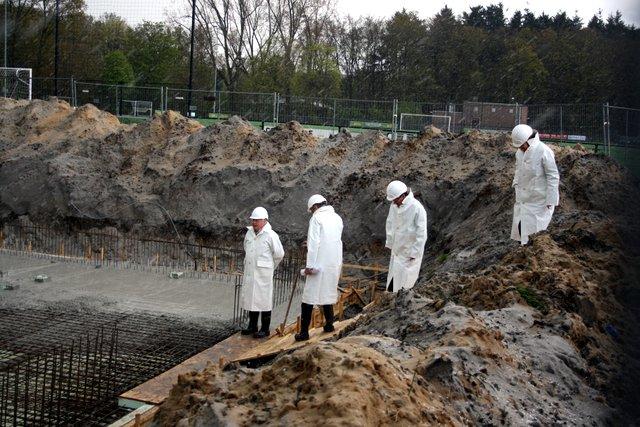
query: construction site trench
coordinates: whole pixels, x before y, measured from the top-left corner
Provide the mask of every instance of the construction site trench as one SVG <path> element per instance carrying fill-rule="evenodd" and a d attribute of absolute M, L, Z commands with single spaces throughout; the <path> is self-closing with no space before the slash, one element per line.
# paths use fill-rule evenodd
<path fill-rule="evenodd" d="M 639 349 L 640 182 L 613 159 L 581 149 L 552 146 L 561 175 L 560 202 L 548 231 L 534 235 L 527 247 L 509 239 L 513 201 L 514 152 L 508 134 L 473 131 L 452 135 L 431 127 L 408 141 L 394 141 L 374 130 L 355 136 L 345 132 L 319 140 L 294 121 L 263 132 L 237 116 L 208 128 L 171 111 L 136 125 L 121 124 L 117 118 L 90 105 L 74 108 L 59 101 L 17 101 L 0 99 L 0 281 L 0 395 L 20 402 L 1 406 L 0 424 L 108 424 L 124 413 L 116 404 L 117 395 L 237 332 L 238 314 L 234 302 L 242 271 L 241 242 L 253 207 L 265 206 L 287 252 L 287 264 L 281 268 L 279 304 L 288 300 L 296 269 L 300 268 L 308 219 L 306 200 L 313 193 L 324 194 L 344 220 L 345 263 L 383 267 L 389 258 L 384 246 L 387 203 L 383 192 L 389 180 L 403 179 L 427 209 L 429 237 L 419 280 L 412 290 L 382 297 L 336 338 L 286 352 L 252 370 L 238 363 L 181 375 L 152 421 L 155 425 L 278 424 L 380 425 L 479 424 L 557 424 L 584 425 L 628 424 L 638 419 Z M 359 271 L 351 279 L 367 279 L 368 272 Z"/>

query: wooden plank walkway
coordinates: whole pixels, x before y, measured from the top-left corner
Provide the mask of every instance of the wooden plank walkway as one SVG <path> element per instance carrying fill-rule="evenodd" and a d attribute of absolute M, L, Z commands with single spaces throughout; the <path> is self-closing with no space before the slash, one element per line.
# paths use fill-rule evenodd
<path fill-rule="evenodd" d="M 188 359 L 182 363 L 142 384 L 120 395 L 120 401 L 123 406 L 134 407 L 138 401 L 140 404 L 161 404 L 168 396 L 173 386 L 177 381 L 178 375 L 194 371 L 199 371 L 205 368 L 208 362 L 215 363 L 220 363 L 220 357 L 226 361 L 233 360 L 254 347 L 259 342 L 251 337 L 243 336 L 239 333 L 236 334 L 226 339 Z"/>
<path fill-rule="evenodd" d="M 240 355 L 229 360 L 232 362 L 240 362 L 265 357 L 272 356 L 282 352 L 292 350 L 303 346 L 307 344 L 314 343 L 332 338 L 340 334 L 343 330 L 354 322 L 359 316 L 342 321 L 334 322 L 334 332 L 328 333 L 324 332 L 322 326 L 309 330 L 310 340 L 297 342 L 294 337 L 294 333 L 289 334 L 282 336 L 275 335 Z"/>

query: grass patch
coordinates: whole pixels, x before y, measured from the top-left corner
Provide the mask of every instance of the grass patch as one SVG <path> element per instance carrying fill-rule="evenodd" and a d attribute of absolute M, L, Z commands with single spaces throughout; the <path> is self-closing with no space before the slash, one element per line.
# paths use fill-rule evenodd
<path fill-rule="evenodd" d="M 520 295 L 527 303 L 530 306 L 544 313 L 548 312 L 548 307 L 535 291 L 530 288 L 526 287 L 522 285 L 516 286 L 517 291 Z"/>
<path fill-rule="evenodd" d="M 449 255 L 448 253 L 443 253 L 439 255 L 438 255 L 436 259 L 438 263 L 442 264 L 443 263 L 448 259 Z"/>

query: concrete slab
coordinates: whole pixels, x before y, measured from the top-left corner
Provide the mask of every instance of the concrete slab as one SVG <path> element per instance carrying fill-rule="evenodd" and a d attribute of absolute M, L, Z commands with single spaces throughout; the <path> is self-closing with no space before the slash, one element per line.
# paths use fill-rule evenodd
<path fill-rule="evenodd" d="M 18 286 L 18 289 L 0 294 L 0 306 L 28 306 L 77 300 L 100 309 L 123 312 L 140 311 L 162 314 L 174 315 L 187 319 L 205 318 L 221 320 L 230 320 L 233 315 L 235 286 L 233 281 L 215 281 L 209 278 L 199 278 L 183 277 L 177 280 L 163 274 L 145 270 L 122 269 L 105 266 L 96 269 L 93 265 L 73 262 L 63 259 L 39 258 L 0 250 L 0 269 L 3 273 L 3 280 Z M 272 316 L 272 326 L 273 330 L 283 320 L 286 309 L 286 303 L 274 308 Z M 293 319 L 300 313 L 300 293 L 294 298 L 289 319 Z M 50 277 L 49 281 L 38 283 L 33 280 L 38 275 L 46 275 Z"/>
<path fill-rule="evenodd" d="M 10 254 L 0 251 L 0 269 L 4 274 L 4 279 L 12 283 L 19 284 L 20 288 L 10 296 L 4 295 L 0 304 L 19 305 L 23 303 L 67 301 L 79 298 L 98 305 L 103 309 L 110 309 L 118 311 L 149 311 L 160 314 L 169 314 L 184 317 L 212 317 L 223 320 L 231 319 L 233 314 L 234 288 L 233 282 L 215 282 L 210 279 L 184 278 L 176 280 L 164 275 L 142 270 L 124 270 L 107 267 L 97 269 L 91 265 Z M 47 275 L 51 280 L 36 284 L 34 278 L 38 275 Z"/>

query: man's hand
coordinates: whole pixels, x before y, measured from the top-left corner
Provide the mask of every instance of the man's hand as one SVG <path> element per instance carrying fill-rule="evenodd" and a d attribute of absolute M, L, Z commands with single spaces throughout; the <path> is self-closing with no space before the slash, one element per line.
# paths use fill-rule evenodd
<path fill-rule="evenodd" d="M 305 275 L 311 275 L 315 274 L 315 272 L 313 268 L 307 268 L 309 267 L 305 268 Z"/>

